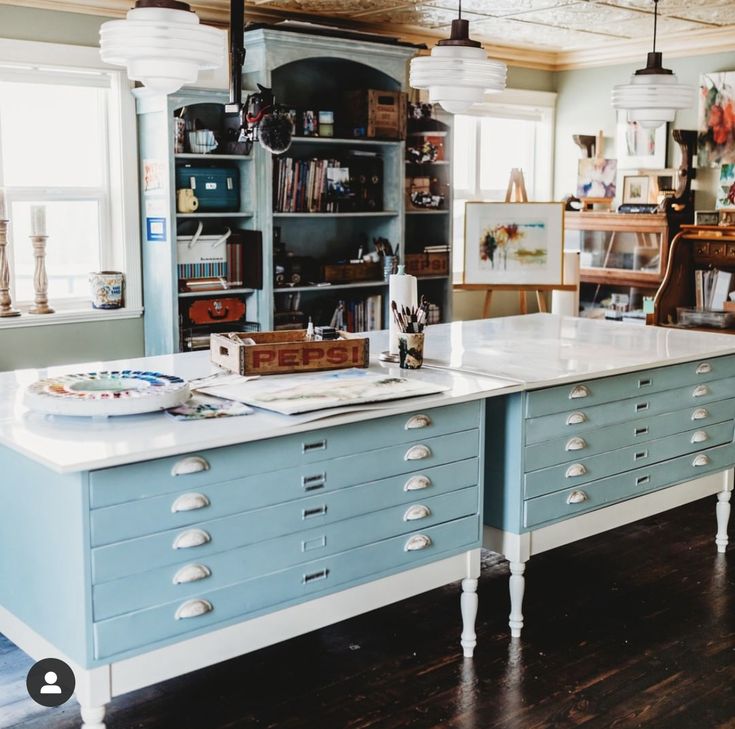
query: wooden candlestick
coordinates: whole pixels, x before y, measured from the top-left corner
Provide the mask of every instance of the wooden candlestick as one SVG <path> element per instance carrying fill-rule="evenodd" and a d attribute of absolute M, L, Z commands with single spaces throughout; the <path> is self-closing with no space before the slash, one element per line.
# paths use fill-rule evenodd
<path fill-rule="evenodd" d="M 19 316 L 20 312 L 12 308 L 12 301 L 9 293 L 10 285 L 10 273 L 6 250 L 7 240 L 7 228 L 8 220 L 4 219 L 0 219 L 0 317 L 12 317 Z"/>
<path fill-rule="evenodd" d="M 48 289 L 48 280 L 45 265 L 47 235 L 34 235 L 30 236 L 33 247 L 35 262 L 34 278 L 33 279 L 35 295 L 34 304 L 29 310 L 29 314 L 50 314 L 55 312 L 48 305 L 47 291 Z"/>

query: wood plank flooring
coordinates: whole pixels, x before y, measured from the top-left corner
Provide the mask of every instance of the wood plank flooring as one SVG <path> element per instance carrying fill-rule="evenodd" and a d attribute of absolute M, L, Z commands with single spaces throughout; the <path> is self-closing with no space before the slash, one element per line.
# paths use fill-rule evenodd
<path fill-rule="evenodd" d="M 508 640 L 507 562 L 487 553 L 479 589 L 478 644 L 474 661 L 463 661 L 459 647 L 458 587 L 448 587 L 245 656 L 114 700 L 108 710 L 108 729 L 564 729 L 568 727 L 631 729 L 735 729 L 735 546 L 725 555 L 715 554 L 715 500 L 711 498 L 533 558 L 527 568 L 526 625 L 522 642 Z M 76 702 L 56 710 L 41 709 L 26 696 L 24 682 L 31 660 L 0 636 L 0 729 L 77 729 L 80 721 Z"/>

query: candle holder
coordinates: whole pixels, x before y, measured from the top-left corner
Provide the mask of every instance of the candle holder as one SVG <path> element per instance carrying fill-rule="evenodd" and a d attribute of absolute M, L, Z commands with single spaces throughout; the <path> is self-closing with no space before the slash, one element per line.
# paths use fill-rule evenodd
<path fill-rule="evenodd" d="M 29 310 L 29 314 L 51 314 L 55 311 L 48 306 L 47 289 L 48 291 L 48 281 L 45 264 L 47 235 L 30 235 L 32 243 L 35 261 L 34 275 L 33 279 L 35 295 L 34 304 Z"/>
<path fill-rule="evenodd" d="M 7 242 L 7 232 L 8 220 L 4 219 L 0 219 L 0 317 L 12 317 L 19 316 L 20 312 L 12 308 L 12 300 L 9 292 L 10 286 L 10 273 L 6 250 Z"/>

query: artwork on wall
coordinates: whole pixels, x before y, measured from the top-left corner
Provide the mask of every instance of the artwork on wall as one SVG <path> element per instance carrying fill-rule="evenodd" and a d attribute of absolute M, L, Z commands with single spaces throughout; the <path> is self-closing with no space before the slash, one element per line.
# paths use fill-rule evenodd
<path fill-rule="evenodd" d="M 668 131 L 668 125 L 664 124 L 654 129 L 643 128 L 638 122 L 631 122 L 627 120 L 627 112 L 619 111 L 616 132 L 616 144 L 617 164 L 620 169 L 627 169 L 640 167 L 661 168 L 666 166 Z"/>
<path fill-rule="evenodd" d="M 623 204 L 645 204 L 649 203 L 649 199 L 651 183 L 651 178 L 646 175 L 629 175 L 624 177 L 622 200 Z"/>
<path fill-rule="evenodd" d="M 513 203 L 467 202 L 465 216 L 465 261 L 464 284 L 499 285 L 560 285 L 562 281 L 564 203 Z"/>
<path fill-rule="evenodd" d="M 615 197 L 616 187 L 617 161 L 612 159 L 585 158 L 579 160 L 578 171 L 577 196 L 581 198 L 604 198 L 611 199 Z"/>
<path fill-rule="evenodd" d="M 735 208 L 735 163 L 726 163 L 721 165 L 720 174 L 720 180 L 717 195 L 717 201 L 716 206 L 718 209 L 727 208 Z"/>
<path fill-rule="evenodd" d="M 721 164 L 735 164 L 735 72 L 705 74 L 700 75 L 700 89 L 698 135 L 698 167 L 715 167 Z"/>

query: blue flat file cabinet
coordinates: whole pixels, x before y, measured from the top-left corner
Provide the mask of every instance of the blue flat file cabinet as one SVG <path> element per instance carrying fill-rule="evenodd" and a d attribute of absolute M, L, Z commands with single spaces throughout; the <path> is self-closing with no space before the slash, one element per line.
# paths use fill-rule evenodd
<path fill-rule="evenodd" d="M 511 635 L 519 638 L 523 624 L 524 563 L 533 555 L 712 494 L 717 494 L 717 549 L 725 553 L 735 459 L 734 429 L 735 407 L 735 356 L 730 355 L 529 391 L 487 400 L 484 525 L 484 546 L 505 555 L 510 561 Z"/>
<path fill-rule="evenodd" d="M 115 696 L 267 645 L 457 580 L 462 580 L 463 651 L 471 657 L 476 641 L 474 628 L 480 560 L 484 423 L 484 401 L 476 400 L 254 442 L 80 473 L 58 474 L 13 450 L 0 449 L 4 472 L 0 485 L 3 506 L 0 554 L 0 630 L 35 659 L 54 655 L 68 661 L 74 670 L 86 729 L 102 729 L 106 703 Z"/>

